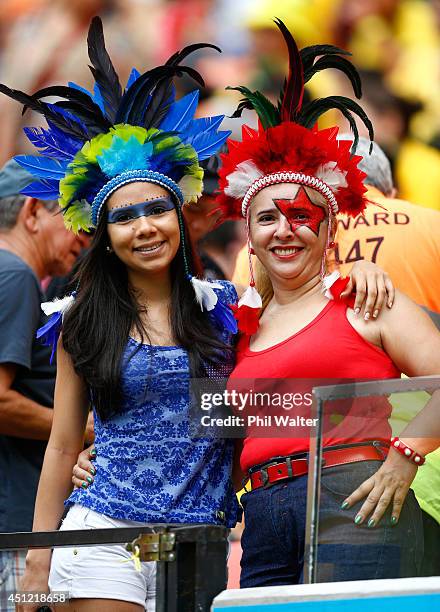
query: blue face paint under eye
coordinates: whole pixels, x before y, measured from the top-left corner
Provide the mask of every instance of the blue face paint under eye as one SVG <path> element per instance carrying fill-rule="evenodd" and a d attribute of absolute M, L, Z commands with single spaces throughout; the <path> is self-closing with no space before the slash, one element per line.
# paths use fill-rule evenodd
<path fill-rule="evenodd" d="M 166 196 L 143 202 L 122 207 L 112 209 L 107 212 L 107 223 L 112 223 L 127 224 L 142 216 L 160 215 L 161 214 L 175 209 L 174 200 L 169 196 Z"/>

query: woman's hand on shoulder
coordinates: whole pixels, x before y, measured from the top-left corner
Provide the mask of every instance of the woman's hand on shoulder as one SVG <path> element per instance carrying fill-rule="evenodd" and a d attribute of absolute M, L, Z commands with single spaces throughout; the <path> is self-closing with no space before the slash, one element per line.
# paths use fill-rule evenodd
<path fill-rule="evenodd" d="M 388 274 L 375 264 L 371 262 L 362 260 L 355 263 L 352 268 L 349 274 L 349 282 L 346 288 L 341 294 L 341 298 L 348 297 L 351 293 L 356 292 L 355 302 L 353 308 L 357 314 L 364 308 L 363 316 L 365 320 L 378 317 L 385 304 L 391 309 L 395 298 L 395 290 L 392 282 Z"/>

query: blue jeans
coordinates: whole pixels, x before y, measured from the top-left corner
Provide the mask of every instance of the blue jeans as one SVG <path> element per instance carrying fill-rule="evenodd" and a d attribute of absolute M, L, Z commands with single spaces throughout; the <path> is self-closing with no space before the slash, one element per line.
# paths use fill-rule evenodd
<path fill-rule="evenodd" d="M 390 523 L 391 514 L 389 508 L 378 525 L 370 529 L 365 525 L 356 526 L 353 520 L 363 501 L 348 510 L 341 510 L 340 506 L 344 499 L 381 466 L 378 461 L 364 461 L 348 465 L 325 468 L 322 473 L 320 507 L 318 560 L 318 582 L 325 582 L 419 576 L 423 553 L 423 532 L 421 512 L 413 493 L 409 492 L 404 504 L 398 524 L 394 526 Z M 305 526 L 306 518 L 307 476 L 301 476 L 265 489 L 261 488 L 243 495 L 241 499 L 244 508 L 245 528 L 242 536 L 241 587 L 270 586 L 302 583 L 303 578 Z"/>

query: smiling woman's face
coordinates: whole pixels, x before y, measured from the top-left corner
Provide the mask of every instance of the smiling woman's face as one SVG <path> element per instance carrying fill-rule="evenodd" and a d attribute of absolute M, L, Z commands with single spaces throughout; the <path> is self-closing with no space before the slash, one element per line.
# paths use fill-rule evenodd
<path fill-rule="evenodd" d="M 324 198 L 317 191 L 294 184 L 284 183 L 266 187 L 257 194 L 250 205 L 250 233 L 252 245 L 256 255 L 265 268 L 272 280 L 298 279 L 305 282 L 317 274 L 319 274 L 327 238 L 328 224 L 328 213 Z"/>
<path fill-rule="evenodd" d="M 108 218 L 107 229 L 112 249 L 118 258 L 132 271 L 153 274 L 168 271 L 171 263 L 176 255 L 180 244 L 180 232 L 176 209 L 170 199 L 170 193 L 158 185 L 146 182 L 134 182 L 123 186 L 113 193 L 107 202 L 107 212 Z"/>

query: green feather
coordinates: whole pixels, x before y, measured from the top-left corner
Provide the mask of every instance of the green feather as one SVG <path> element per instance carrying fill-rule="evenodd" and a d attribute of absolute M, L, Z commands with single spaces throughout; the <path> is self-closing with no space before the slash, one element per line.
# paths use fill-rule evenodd
<path fill-rule="evenodd" d="M 233 117 L 240 117 L 243 109 L 254 109 L 260 120 L 262 125 L 265 130 L 270 127 L 274 127 L 280 124 L 281 120 L 279 111 L 271 101 L 258 91 L 251 92 L 249 89 L 243 86 L 237 87 L 227 87 L 226 89 L 239 91 L 244 97 L 241 101 Z"/>

